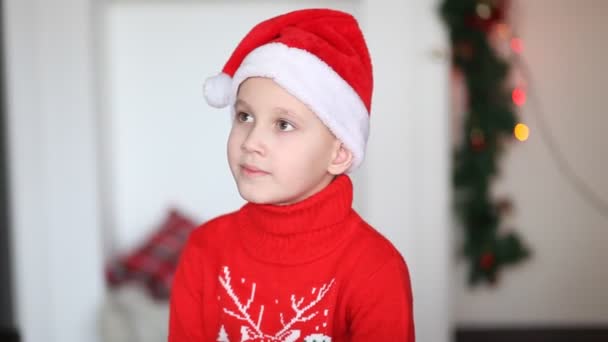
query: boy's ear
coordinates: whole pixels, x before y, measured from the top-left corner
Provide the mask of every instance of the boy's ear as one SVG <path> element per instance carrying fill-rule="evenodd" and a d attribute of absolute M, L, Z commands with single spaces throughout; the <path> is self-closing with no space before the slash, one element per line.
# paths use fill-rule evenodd
<path fill-rule="evenodd" d="M 343 143 L 337 140 L 333 150 L 332 158 L 328 167 L 328 172 L 333 175 L 337 175 L 341 174 L 345 172 L 349 169 L 353 162 L 353 155 L 351 151 L 345 147 Z"/>

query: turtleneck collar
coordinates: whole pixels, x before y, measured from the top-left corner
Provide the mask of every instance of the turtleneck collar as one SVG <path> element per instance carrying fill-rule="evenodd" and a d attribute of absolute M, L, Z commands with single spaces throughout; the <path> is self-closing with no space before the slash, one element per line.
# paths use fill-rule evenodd
<path fill-rule="evenodd" d="M 349 232 L 349 228 L 342 224 L 352 212 L 353 187 L 350 178 L 346 175 L 339 175 L 322 190 L 299 202 L 288 205 L 257 204 L 249 202 L 240 209 L 237 216 L 239 221 L 240 235 L 245 249 L 256 258 L 269 262 L 287 264 L 301 263 L 310 261 L 330 252 L 336 247 Z"/>

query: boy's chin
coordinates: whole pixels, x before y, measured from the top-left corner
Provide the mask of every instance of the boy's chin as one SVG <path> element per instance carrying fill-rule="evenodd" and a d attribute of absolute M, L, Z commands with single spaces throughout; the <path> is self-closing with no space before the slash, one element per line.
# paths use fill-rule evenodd
<path fill-rule="evenodd" d="M 248 184 L 240 184 L 237 180 L 237 185 L 238 191 L 240 195 L 245 201 L 257 204 L 273 204 L 273 197 L 266 194 Z"/>
<path fill-rule="evenodd" d="M 288 199 L 280 196 L 263 193 L 258 190 L 256 191 L 253 189 L 244 189 L 239 186 L 239 193 L 242 198 L 246 201 L 252 203 L 258 204 L 273 205 L 285 205 L 292 204 Z"/>
<path fill-rule="evenodd" d="M 249 196 L 246 194 L 242 194 L 241 192 L 241 197 L 246 201 L 251 203 L 263 205 L 278 205 L 280 201 L 276 201 L 275 199 L 257 195 L 258 196 Z"/>

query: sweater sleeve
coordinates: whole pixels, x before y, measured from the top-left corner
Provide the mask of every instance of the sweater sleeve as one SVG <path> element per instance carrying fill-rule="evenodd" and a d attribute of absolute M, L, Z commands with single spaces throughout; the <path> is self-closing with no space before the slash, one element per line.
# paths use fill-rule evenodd
<path fill-rule="evenodd" d="M 170 303 L 169 330 L 168 342 L 180 342 L 203 341 L 202 296 L 201 290 L 202 276 L 200 262 L 201 258 L 200 254 L 200 250 L 195 244 L 191 234 L 190 238 L 186 244 L 183 251 L 180 256 L 180 260 L 172 283 Z"/>
<path fill-rule="evenodd" d="M 385 262 L 367 281 L 362 283 L 353 294 L 350 305 L 351 311 L 350 332 L 351 342 L 377 341 L 415 342 L 413 315 L 413 303 L 411 286 L 409 274 L 406 264 L 400 255 L 396 255 Z"/>

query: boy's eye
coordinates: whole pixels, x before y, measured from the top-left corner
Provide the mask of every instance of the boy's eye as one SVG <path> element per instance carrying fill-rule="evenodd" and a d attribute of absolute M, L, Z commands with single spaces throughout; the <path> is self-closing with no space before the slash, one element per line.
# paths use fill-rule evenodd
<path fill-rule="evenodd" d="M 282 131 L 290 131 L 294 129 L 295 127 L 290 123 L 284 120 L 279 120 L 278 124 L 278 128 Z"/>
<path fill-rule="evenodd" d="M 241 122 L 250 122 L 254 119 L 253 118 L 250 114 L 243 112 L 239 112 L 237 115 L 237 120 Z"/>

